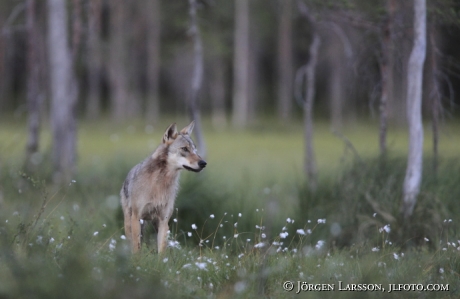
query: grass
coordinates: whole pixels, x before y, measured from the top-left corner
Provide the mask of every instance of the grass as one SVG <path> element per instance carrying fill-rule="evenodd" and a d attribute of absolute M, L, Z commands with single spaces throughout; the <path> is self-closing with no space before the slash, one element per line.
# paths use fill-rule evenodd
<path fill-rule="evenodd" d="M 208 167 L 201 174 L 183 173 L 181 180 L 181 189 L 176 204 L 177 209 L 170 224 L 170 247 L 165 255 L 156 255 L 155 239 L 145 245 L 139 255 L 132 256 L 124 238 L 118 192 L 129 169 L 156 147 L 168 122 L 157 128 L 147 127 L 138 121 L 128 125 L 113 125 L 107 122 L 82 123 L 79 130 L 78 171 L 73 182 L 59 188 L 48 183 L 52 173 L 47 164 L 50 135 L 46 130 L 42 136 L 43 154 L 39 173 L 23 173 L 21 160 L 26 137 L 25 127 L 21 122 L 9 121 L 0 124 L 0 139 L 6 141 L 0 145 L 0 298 L 79 298 L 83 296 L 103 298 L 181 297 L 190 298 L 289 298 L 294 297 L 323 298 L 457 298 L 460 294 L 460 277 L 458 209 L 460 164 L 457 159 L 460 136 L 451 133 L 459 130 L 457 125 L 445 126 L 440 145 L 441 164 L 437 175 L 431 174 L 430 155 L 430 131 L 426 131 L 426 156 L 422 192 L 411 224 L 405 223 L 399 218 L 400 192 L 405 169 L 406 135 L 403 129 L 392 128 L 389 133 L 390 157 L 384 164 L 375 158 L 377 151 L 376 125 L 367 123 L 345 128 L 343 132 L 359 153 L 359 159 L 322 123 L 316 124 L 315 141 L 320 179 L 317 192 L 306 189 L 302 173 L 303 147 L 301 123 L 275 125 L 263 122 L 244 132 L 229 130 L 215 131 L 206 123 L 205 136 L 208 148 Z M 409 291 L 388 293 L 390 284 L 440 284 L 450 287 L 448 292 Z M 343 286 L 378 284 L 387 292 L 337 291 L 340 281 Z M 319 284 L 334 285 L 335 291 L 302 291 L 296 295 L 298 281 L 305 282 L 313 288 Z M 288 292 L 283 290 L 284 281 L 294 281 L 294 291 Z M 178 121 L 179 127 L 186 125 L 186 121 Z"/>

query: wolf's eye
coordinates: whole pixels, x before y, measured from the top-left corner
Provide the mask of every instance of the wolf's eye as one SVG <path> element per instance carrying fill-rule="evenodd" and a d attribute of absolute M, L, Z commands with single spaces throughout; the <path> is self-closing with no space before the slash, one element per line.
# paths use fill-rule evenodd
<path fill-rule="evenodd" d="M 186 147 L 182 147 L 181 149 L 185 152 L 189 152 L 188 148 Z"/>

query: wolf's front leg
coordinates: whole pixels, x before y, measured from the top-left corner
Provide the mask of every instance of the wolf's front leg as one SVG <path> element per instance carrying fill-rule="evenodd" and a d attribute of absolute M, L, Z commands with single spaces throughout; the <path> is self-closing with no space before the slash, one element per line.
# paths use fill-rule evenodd
<path fill-rule="evenodd" d="M 163 219 L 159 220 L 158 227 L 158 234 L 157 238 L 158 248 L 158 253 L 159 253 L 163 252 L 166 247 L 167 243 L 167 233 L 169 229 L 168 222 L 168 217 L 167 219 Z"/>
<path fill-rule="evenodd" d="M 132 251 L 133 253 L 137 253 L 139 251 L 141 243 L 141 229 L 140 220 L 136 214 L 132 212 L 131 219 L 131 239 Z"/>
<path fill-rule="evenodd" d="M 127 209 L 123 209 L 124 217 L 124 225 L 125 235 L 127 239 L 131 242 L 132 242 L 132 238 L 131 223 L 131 217 L 132 213 L 130 208 L 125 208 Z"/>

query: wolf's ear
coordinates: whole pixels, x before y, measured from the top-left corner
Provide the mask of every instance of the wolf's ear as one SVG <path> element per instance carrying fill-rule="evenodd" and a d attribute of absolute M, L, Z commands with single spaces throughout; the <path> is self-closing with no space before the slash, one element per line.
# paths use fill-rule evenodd
<path fill-rule="evenodd" d="M 187 127 L 183 128 L 180 132 L 180 134 L 185 135 L 191 135 L 192 132 L 194 127 L 195 123 L 193 120 Z"/>
<path fill-rule="evenodd" d="M 177 128 L 175 123 L 172 123 L 165 132 L 163 138 L 162 142 L 165 143 L 171 143 L 175 138 L 176 140 L 177 134 L 178 136 Z"/>

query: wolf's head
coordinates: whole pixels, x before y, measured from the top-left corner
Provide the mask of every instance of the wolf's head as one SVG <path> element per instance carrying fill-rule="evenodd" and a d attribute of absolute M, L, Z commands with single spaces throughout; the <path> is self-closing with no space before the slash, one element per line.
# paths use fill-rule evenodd
<path fill-rule="evenodd" d="M 169 164 L 178 169 L 185 169 L 190 171 L 199 172 L 208 165 L 198 154 L 194 143 L 190 136 L 194 127 L 194 120 L 179 132 L 178 131 L 175 123 L 171 124 L 165 132 L 162 141 L 164 145 L 168 147 L 168 157 L 167 159 Z"/>

